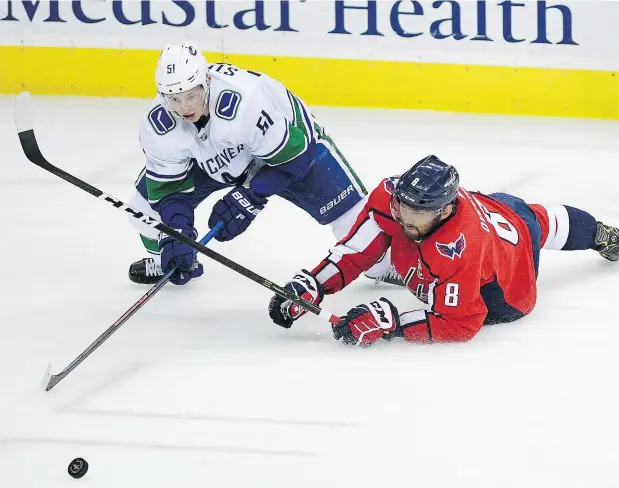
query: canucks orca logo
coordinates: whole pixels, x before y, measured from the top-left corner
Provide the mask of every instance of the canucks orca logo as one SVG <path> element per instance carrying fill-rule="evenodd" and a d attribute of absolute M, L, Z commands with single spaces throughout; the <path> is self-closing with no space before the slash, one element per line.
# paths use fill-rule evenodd
<path fill-rule="evenodd" d="M 464 251 L 466 247 L 466 241 L 465 237 L 463 233 L 461 233 L 459 238 L 455 241 L 447 244 L 436 242 L 436 248 L 440 254 L 453 260 L 455 260 L 455 256 L 461 258 Z"/>
<path fill-rule="evenodd" d="M 188 48 L 189 53 L 193 56 L 195 56 L 197 55 L 197 51 L 193 46 L 189 45 Z"/>
<path fill-rule="evenodd" d="M 386 191 L 390 194 L 394 194 L 397 183 L 399 179 L 399 177 L 391 177 L 383 183 Z"/>

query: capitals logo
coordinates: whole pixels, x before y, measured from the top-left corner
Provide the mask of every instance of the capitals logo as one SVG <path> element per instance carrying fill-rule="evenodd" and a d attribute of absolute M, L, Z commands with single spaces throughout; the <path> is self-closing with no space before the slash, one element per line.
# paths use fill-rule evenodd
<path fill-rule="evenodd" d="M 436 242 L 436 248 L 440 254 L 453 260 L 455 260 L 455 256 L 461 258 L 464 251 L 466 247 L 466 241 L 465 237 L 463 233 L 461 233 L 458 239 L 453 242 L 446 244 Z"/>
<path fill-rule="evenodd" d="M 399 177 L 391 177 L 383 183 L 385 190 L 390 194 L 394 194 L 397 183 L 399 179 Z"/>

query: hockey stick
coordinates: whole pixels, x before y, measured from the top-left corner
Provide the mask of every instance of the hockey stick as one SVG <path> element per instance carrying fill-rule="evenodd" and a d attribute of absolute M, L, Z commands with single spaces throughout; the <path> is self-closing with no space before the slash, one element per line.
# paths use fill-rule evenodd
<path fill-rule="evenodd" d="M 160 290 L 164 287 L 176 270 L 175 268 L 168 271 L 160 278 L 158 282 L 154 285 L 118 319 L 71 363 L 58 374 L 51 374 L 52 363 L 48 364 L 41 386 L 45 391 L 49 391 L 69 374 L 108 339 L 115 332 L 125 323 L 141 308 Z M 199 241 L 203 246 L 214 237 L 223 226 L 223 222 L 219 222 Z"/>
<path fill-rule="evenodd" d="M 105 193 L 93 186 L 53 165 L 43 156 L 37 143 L 33 127 L 33 119 L 32 96 L 29 92 L 22 92 L 16 97 L 14 112 L 16 127 L 23 150 L 27 158 L 36 165 L 57 176 L 98 198 L 110 204 L 115 208 L 126 212 L 141 222 L 154 228 L 188 245 L 199 252 L 268 289 L 283 298 L 299 305 L 310 312 L 321 317 L 335 325 L 341 321 L 338 317 L 323 309 L 299 297 L 293 293 L 212 250 L 157 220 L 133 208 L 121 201 Z"/>

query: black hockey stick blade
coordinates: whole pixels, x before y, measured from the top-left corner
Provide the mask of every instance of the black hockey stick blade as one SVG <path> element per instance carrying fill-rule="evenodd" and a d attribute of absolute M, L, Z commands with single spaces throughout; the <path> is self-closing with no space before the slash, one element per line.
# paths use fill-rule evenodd
<path fill-rule="evenodd" d="M 14 116 L 19 139 L 24 153 L 29 160 L 36 165 L 42 168 L 97 197 L 101 197 L 105 194 L 98 189 L 62 170 L 51 164 L 43 155 L 40 150 L 34 131 L 34 117 L 33 102 L 31 93 L 26 91 L 19 94 L 16 98 L 14 106 Z"/>
<path fill-rule="evenodd" d="M 176 270 L 176 269 L 169 270 L 136 302 L 89 346 L 76 358 L 66 367 L 60 372 L 56 374 L 51 374 L 51 364 L 48 365 L 43 381 L 42 386 L 45 391 L 49 391 L 67 376 L 106 341 L 139 310 L 166 285 Z M 201 244 L 207 244 L 219 231 L 223 226 L 223 222 L 218 222 L 200 241 Z"/>
<path fill-rule="evenodd" d="M 282 287 L 212 250 L 159 221 L 135 209 L 130 206 L 93 186 L 51 164 L 42 154 L 36 140 L 33 125 L 33 108 L 32 97 L 29 92 L 23 92 L 16 97 L 14 113 L 16 125 L 21 145 L 26 156 L 31 162 L 40 167 L 119 209 L 124 211 L 141 222 L 180 241 L 221 264 L 270 290 L 281 297 L 299 305 L 310 312 L 334 324 L 339 323 L 339 318 L 327 311 L 299 297 L 294 293 Z"/>

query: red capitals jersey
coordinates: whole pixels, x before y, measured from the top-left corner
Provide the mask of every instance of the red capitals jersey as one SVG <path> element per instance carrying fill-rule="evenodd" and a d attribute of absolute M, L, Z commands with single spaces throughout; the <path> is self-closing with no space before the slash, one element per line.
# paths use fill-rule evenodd
<path fill-rule="evenodd" d="M 377 262 L 391 246 L 392 264 L 411 292 L 428 306 L 426 310 L 400 311 L 400 321 L 404 338 L 417 342 L 438 342 L 467 341 L 477 333 L 484 323 L 508 322 L 527 314 L 534 308 L 536 300 L 536 277 L 530 232 L 526 224 L 510 207 L 488 196 L 469 192 L 461 188 L 458 194 L 456 210 L 435 232 L 421 242 L 412 241 L 405 236 L 400 225 L 393 217 L 390 204 L 397 178 L 384 179 L 370 195 L 368 201 L 349 234 L 330 250 L 330 254 L 312 272 L 323 285 L 327 294 L 336 293 Z M 536 214 L 543 212 L 542 208 L 533 208 Z"/>

